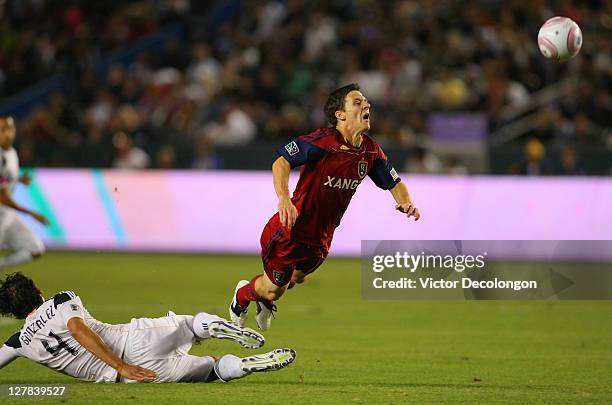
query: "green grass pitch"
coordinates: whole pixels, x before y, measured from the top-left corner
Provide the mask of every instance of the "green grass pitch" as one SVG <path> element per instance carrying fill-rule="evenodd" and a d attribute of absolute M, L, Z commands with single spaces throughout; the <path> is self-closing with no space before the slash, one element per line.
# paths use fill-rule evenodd
<path fill-rule="evenodd" d="M 287 293 L 278 304 L 279 310 L 263 349 L 288 346 L 297 349 L 298 357 L 292 366 L 276 373 L 263 373 L 229 383 L 193 384 L 95 384 L 79 382 L 21 358 L 0 371 L 0 383 L 69 383 L 69 403 L 223 403 L 292 403 L 388 403 L 612 403 L 612 302 L 508 301 L 363 301 L 360 294 L 360 265 L 358 260 L 330 259 L 303 285 Z M 262 270 L 258 257 L 152 254 L 54 253 L 19 269 L 35 279 L 48 295 L 67 288 L 76 291 L 94 317 L 109 323 L 128 322 L 131 317 L 162 316 L 170 309 L 178 313 L 192 314 L 202 310 L 226 317 L 227 303 L 238 279 L 250 277 Z M 191 350 L 195 354 L 225 354 L 247 355 L 248 351 L 229 341 L 207 341 Z M 9 319 L 0 318 L 0 339 L 7 339 L 21 325 Z M 248 324 L 254 328 L 254 318 Z"/>

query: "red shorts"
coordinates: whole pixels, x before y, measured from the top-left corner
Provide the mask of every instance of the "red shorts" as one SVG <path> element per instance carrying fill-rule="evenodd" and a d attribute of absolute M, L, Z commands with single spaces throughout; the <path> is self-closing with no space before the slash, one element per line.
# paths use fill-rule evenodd
<path fill-rule="evenodd" d="M 324 246 L 310 245 L 293 241 L 287 237 L 287 230 L 282 228 L 278 220 L 278 216 L 274 216 L 266 225 L 262 233 L 261 240 L 261 255 L 264 269 L 269 279 L 276 285 L 280 287 L 288 284 L 291 280 L 293 272 L 296 269 L 307 274 L 315 271 L 323 262 L 326 259 L 328 252 Z"/>

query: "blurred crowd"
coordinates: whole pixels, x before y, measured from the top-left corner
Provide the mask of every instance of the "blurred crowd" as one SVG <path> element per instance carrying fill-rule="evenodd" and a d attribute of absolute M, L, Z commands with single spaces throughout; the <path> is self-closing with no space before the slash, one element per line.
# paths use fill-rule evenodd
<path fill-rule="evenodd" d="M 439 158 L 428 148 L 429 134 L 427 115 L 433 111 L 484 113 L 492 132 L 506 124 L 507 116 L 518 116 L 529 104 L 532 93 L 570 77 L 578 80 L 575 94 L 536 108 L 535 125 L 516 141 L 525 143 L 525 167 L 508 167 L 508 171 L 529 173 L 527 163 L 529 144 L 558 151 L 557 160 L 576 152 L 575 144 L 585 141 L 606 147 L 612 126 L 612 42 L 612 3 L 604 1 L 435 1 L 431 0 L 225 1 L 156 0 L 91 2 L 80 1 L 24 0 L 3 3 L 2 29 L 10 34 L 0 40 L 0 89 L 4 97 L 54 73 L 67 74 L 70 83 L 65 92 L 57 92 L 19 123 L 20 151 L 24 165 L 183 168 L 217 169 L 225 164 L 214 149 L 240 146 L 259 141 L 279 142 L 326 124 L 322 108 L 330 89 L 356 81 L 373 105 L 373 134 L 383 146 L 414 149 L 403 168 L 418 173 L 466 173 L 459 156 Z M 556 64 L 541 57 L 535 39 L 541 23 L 553 15 L 569 16 L 581 26 L 585 40 L 582 53 L 568 64 Z M 141 53 L 128 65 L 114 64 L 102 72 L 96 70 L 95 61 L 109 51 L 151 33 L 168 24 L 177 24 L 183 28 L 181 36 L 169 40 L 159 49 Z"/>

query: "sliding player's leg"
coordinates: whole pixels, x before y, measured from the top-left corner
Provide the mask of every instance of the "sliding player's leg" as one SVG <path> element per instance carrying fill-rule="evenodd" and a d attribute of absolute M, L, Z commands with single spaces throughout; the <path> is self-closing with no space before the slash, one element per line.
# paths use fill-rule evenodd
<path fill-rule="evenodd" d="M 0 271 L 7 268 L 29 262 L 43 255 L 45 251 L 44 245 L 38 236 L 15 214 L 6 212 L 0 215 L 0 248 L 5 247 L 11 252 L 5 256 L 0 258 Z"/>
<path fill-rule="evenodd" d="M 155 371 L 158 377 L 153 382 L 180 381 L 184 375 L 190 375 L 198 381 L 207 381 L 200 378 L 209 374 L 213 367 L 216 360 L 209 356 L 203 357 L 192 356 L 188 355 L 193 343 L 199 340 L 215 338 L 233 340 L 247 348 L 259 348 L 265 343 L 262 335 L 249 328 L 241 328 L 218 316 L 202 312 L 195 315 L 179 315 L 169 312 L 167 316 L 158 318 L 142 318 L 132 320 L 123 356 L 126 362 Z M 230 379 L 240 377 L 233 374 L 229 374 Z"/>
<path fill-rule="evenodd" d="M 186 382 L 210 382 L 218 380 L 226 382 L 237 379 L 243 378 L 255 372 L 276 371 L 286 367 L 294 361 L 297 353 L 292 349 L 286 348 L 282 348 L 266 353 L 249 356 L 242 358 L 229 354 L 222 356 L 219 358 L 209 356 L 201 357 L 189 355 L 178 357 L 172 364 L 168 364 L 169 368 L 174 369 L 169 381 Z"/>
<path fill-rule="evenodd" d="M 261 347 L 265 342 L 264 336 L 252 329 L 235 325 L 227 320 L 211 314 L 201 312 L 193 316 L 186 316 L 187 325 L 191 325 L 191 329 L 194 335 L 196 340 L 201 340 L 213 338 L 218 339 L 227 339 L 232 340 L 238 343 L 243 347 L 252 349 Z"/>
<path fill-rule="evenodd" d="M 195 315 L 177 315 L 171 312 L 167 316 L 159 318 L 143 318 L 131 320 L 130 331 L 126 344 L 124 356 L 127 362 L 138 365 L 150 360 L 163 359 L 175 356 L 187 355 L 195 341 L 214 338 L 234 340 L 242 346 L 249 348 L 257 348 L 262 346 L 265 340 L 262 335 L 252 329 L 239 327 L 218 316 L 202 312 Z"/>

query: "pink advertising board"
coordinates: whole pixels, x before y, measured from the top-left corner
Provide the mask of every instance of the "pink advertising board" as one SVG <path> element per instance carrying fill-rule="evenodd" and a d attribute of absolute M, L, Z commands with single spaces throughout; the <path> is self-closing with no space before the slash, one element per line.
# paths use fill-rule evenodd
<path fill-rule="evenodd" d="M 40 169 L 35 171 L 34 189 L 19 188 L 17 196 L 23 203 L 42 210 L 52 218 L 53 226 L 46 229 L 33 224 L 49 248 L 74 249 L 147 250 L 234 253 L 258 253 L 261 230 L 268 219 L 276 211 L 276 201 L 270 172 L 135 171 Z M 453 177 L 402 175 L 422 215 L 420 222 L 409 220 L 394 210 L 394 202 L 389 192 L 377 189 L 368 178 L 360 185 L 334 238 L 332 253 L 338 255 L 360 255 L 361 240 L 549 240 L 612 240 L 612 178 L 550 177 Z M 292 188 L 298 178 L 296 172 L 291 180 Z"/>

